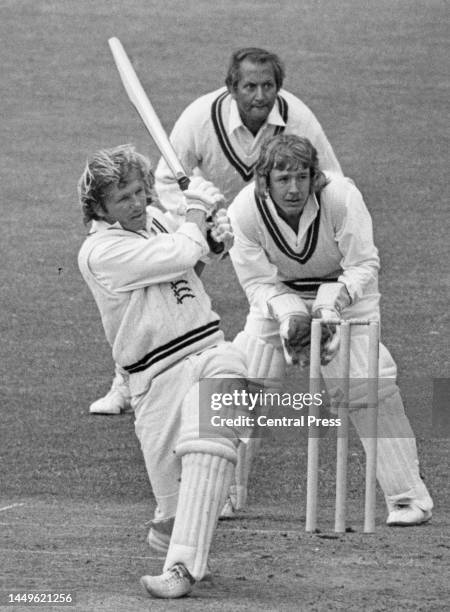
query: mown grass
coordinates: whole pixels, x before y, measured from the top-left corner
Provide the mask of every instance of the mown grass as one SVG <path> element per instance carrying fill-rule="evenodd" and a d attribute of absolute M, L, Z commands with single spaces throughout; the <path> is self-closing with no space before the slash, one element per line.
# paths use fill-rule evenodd
<path fill-rule="evenodd" d="M 119 418 L 88 417 L 87 405 L 108 388 L 113 368 L 95 305 L 76 268 L 76 254 L 85 234 L 76 205 L 76 184 L 87 154 L 97 148 L 131 141 L 156 160 L 156 151 L 125 98 L 106 43 L 110 35 L 121 37 L 167 129 L 184 106 L 199 94 L 221 85 L 231 50 L 251 43 L 272 48 L 287 61 L 286 87 L 306 100 L 320 119 L 344 167 L 362 189 L 374 219 L 375 235 L 382 256 L 383 336 L 397 360 L 411 400 L 416 415 L 430 400 L 423 381 L 448 372 L 447 297 L 443 265 L 449 256 L 445 214 L 446 171 L 444 125 L 449 86 L 444 70 L 446 32 L 441 1 L 360 3 L 355 0 L 293 3 L 283 1 L 276 12 L 271 1 L 224 4 L 220 2 L 98 1 L 3 0 L 0 26 L 2 71 L 1 170 L 2 179 L 1 356 L 2 425 L 1 429 L 2 495 L 6 498 L 26 492 L 38 495 L 146 498 L 150 493 L 130 415 Z M 206 271 L 205 280 L 230 339 L 244 323 L 246 303 L 229 265 Z M 264 497 L 272 486 L 289 495 L 289 471 L 284 482 L 279 481 L 279 452 L 269 444 L 256 475 L 255 496 Z M 283 464 L 298 461 L 297 449 L 283 449 Z M 422 452 L 429 462 L 435 448 L 424 441 Z"/>

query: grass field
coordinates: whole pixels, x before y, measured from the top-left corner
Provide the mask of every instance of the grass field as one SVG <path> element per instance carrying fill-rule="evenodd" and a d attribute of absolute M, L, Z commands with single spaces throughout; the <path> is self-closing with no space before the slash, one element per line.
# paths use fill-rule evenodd
<path fill-rule="evenodd" d="M 3 231 L 0 296 L 2 395 L 0 522 L 1 544 L 0 610 L 8 590 L 73 590 L 80 611 L 172 610 L 443 610 L 448 604 L 448 465 L 449 440 L 431 435 L 431 379 L 449 376 L 448 335 L 449 248 L 447 202 L 448 142 L 448 4 L 443 0 L 303 0 L 221 2 L 204 0 L 127 0 L 0 0 L 1 120 L 0 176 Z M 266 443 L 252 481 L 251 510 L 243 519 L 221 523 L 212 551 L 215 585 L 202 585 L 188 601 L 168 603 L 150 602 L 140 595 L 137 579 L 142 573 L 158 571 L 162 560 L 151 558 L 144 540 L 154 506 L 130 415 L 107 418 L 88 416 L 88 404 L 109 388 L 113 365 L 93 301 L 79 274 L 75 258 L 85 233 L 76 204 L 76 183 L 88 154 L 98 148 L 132 141 L 157 161 L 156 151 L 125 98 L 106 43 L 110 36 L 119 36 L 127 49 L 167 129 L 188 102 L 221 84 L 231 50 L 245 45 L 265 46 L 277 52 L 287 63 L 286 87 L 304 100 L 319 118 L 345 170 L 363 192 L 374 219 L 375 235 L 382 259 L 383 338 L 396 359 L 408 411 L 417 435 L 422 467 L 436 503 L 433 523 L 421 528 L 391 531 L 384 526 L 385 508 L 380 495 L 377 513 L 380 529 L 374 537 L 360 534 L 363 454 L 353 439 L 349 519 L 356 532 L 334 539 L 304 534 L 305 443 L 278 446 L 272 439 Z M 207 272 L 204 279 L 230 339 L 244 323 L 246 303 L 228 264 Z M 327 439 L 321 473 L 324 484 L 321 512 L 332 517 L 333 445 Z"/>

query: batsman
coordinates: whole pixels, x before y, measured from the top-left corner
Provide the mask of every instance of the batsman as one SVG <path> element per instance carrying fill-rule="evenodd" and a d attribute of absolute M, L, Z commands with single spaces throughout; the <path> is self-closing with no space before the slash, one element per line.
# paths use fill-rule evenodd
<path fill-rule="evenodd" d="M 177 598 L 189 593 L 193 584 L 204 576 L 213 533 L 233 476 L 239 438 L 248 438 L 249 428 L 208 428 L 208 418 L 203 429 L 199 427 L 199 380 L 210 379 L 220 393 L 220 380 L 232 378 L 244 381 L 247 373 L 243 354 L 231 343 L 225 342 L 218 315 L 214 312 L 196 269 L 199 260 L 205 263 L 216 256 L 210 250 L 210 240 L 223 243 L 222 254 L 232 246 L 233 237 L 226 212 L 215 211 L 224 198 L 213 184 L 195 176 L 184 194 L 186 201 L 186 219 L 176 231 L 161 210 L 151 206 L 154 180 L 149 160 L 127 145 L 96 152 L 89 160 L 79 182 L 79 197 L 85 223 L 90 223 L 90 231 L 79 252 L 80 271 L 91 291 L 99 309 L 106 337 L 111 346 L 114 359 L 127 373 L 135 416 L 135 427 L 157 505 L 149 536 L 150 546 L 166 556 L 162 574 L 143 576 L 141 582 L 148 595 L 161 598 Z M 206 219 L 214 213 L 215 220 L 208 243 Z"/>
<path fill-rule="evenodd" d="M 279 135 L 268 139 L 263 145 L 255 168 L 256 180 L 239 193 L 228 210 L 236 240 L 230 254 L 234 268 L 248 299 L 250 308 L 245 327 L 233 342 L 246 353 L 250 369 L 252 362 L 263 363 L 272 376 L 283 377 L 286 362 L 307 364 L 309 359 L 310 332 L 312 316 L 330 321 L 340 319 L 359 319 L 380 320 L 378 283 L 379 255 L 373 241 L 372 221 L 361 194 L 350 179 L 321 170 L 318 152 L 308 139 L 292 135 Z M 403 526 L 419 524 L 430 520 L 433 502 L 420 475 L 415 438 L 405 412 L 396 379 L 396 365 L 386 346 L 379 344 L 380 383 L 378 400 L 379 412 L 377 478 L 385 496 L 388 511 L 387 524 Z M 350 377 L 353 381 L 350 417 L 365 447 L 372 434 L 368 428 L 367 393 L 368 361 L 368 327 L 358 327 L 351 339 Z M 339 326 L 330 324 L 324 335 L 321 354 L 322 372 L 325 381 L 339 381 Z M 332 399 L 339 386 L 329 388 Z"/>

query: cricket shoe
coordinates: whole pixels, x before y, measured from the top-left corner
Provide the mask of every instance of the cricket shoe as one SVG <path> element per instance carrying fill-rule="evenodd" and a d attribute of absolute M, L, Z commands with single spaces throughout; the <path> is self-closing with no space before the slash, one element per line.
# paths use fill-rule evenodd
<path fill-rule="evenodd" d="M 119 381 L 115 378 L 109 391 L 106 395 L 93 402 L 90 406 L 89 411 L 90 414 L 102 414 L 117 415 L 131 410 L 130 395 L 128 384 L 124 381 Z"/>
<path fill-rule="evenodd" d="M 158 576 L 144 576 L 140 579 L 140 583 L 147 595 L 157 598 L 172 599 L 183 597 L 189 594 L 195 581 L 183 564 L 178 563 L 162 574 Z"/>
<path fill-rule="evenodd" d="M 388 526 L 410 526 L 422 524 L 430 520 L 432 516 L 431 510 L 424 510 L 412 501 L 410 504 L 396 504 L 393 510 L 389 514 L 386 522 Z"/>

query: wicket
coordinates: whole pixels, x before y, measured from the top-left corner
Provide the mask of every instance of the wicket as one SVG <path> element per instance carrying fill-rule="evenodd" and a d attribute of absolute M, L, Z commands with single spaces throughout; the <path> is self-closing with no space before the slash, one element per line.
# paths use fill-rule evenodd
<path fill-rule="evenodd" d="M 379 369 L 378 365 L 379 353 L 379 322 L 365 319 L 353 319 L 330 322 L 314 318 L 311 325 L 310 374 L 310 394 L 321 393 L 321 346 L 322 324 L 332 323 L 340 325 L 340 341 L 339 354 L 341 369 L 340 375 L 343 399 L 339 402 L 338 416 L 341 420 L 337 438 L 335 525 L 334 532 L 344 533 L 346 528 L 347 465 L 348 459 L 348 423 L 350 380 L 350 351 L 352 326 L 367 325 L 369 329 L 367 402 L 369 409 L 368 429 L 371 434 L 367 440 L 366 459 L 365 490 L 364 533 L 373 533 L 375 529 L 376 497 L 377 433 L 378 383 Z M 306 508 L 306 532 L 314 532 L 317 526 L 318 473 L 319 469 L 319 438 L 311 426 L 308 430 L 308 454 Z M 310 415 L 317 416 L 317 407 L 311 406 Z"/>

